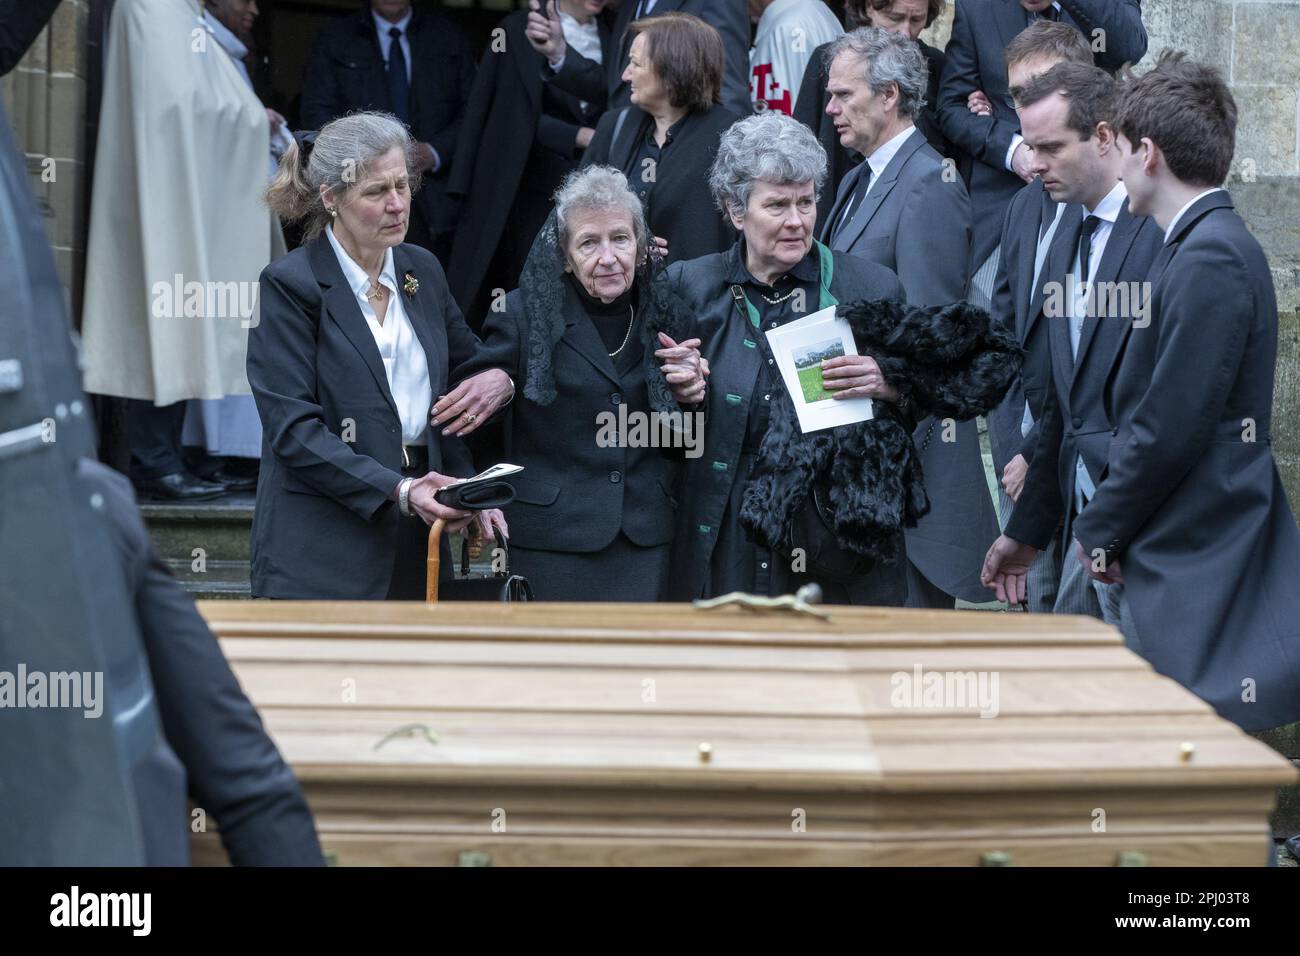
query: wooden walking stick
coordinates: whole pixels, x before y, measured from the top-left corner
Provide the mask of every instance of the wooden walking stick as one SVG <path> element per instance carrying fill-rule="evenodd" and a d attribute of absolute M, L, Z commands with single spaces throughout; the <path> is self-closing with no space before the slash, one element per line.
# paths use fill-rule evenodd
<path fill-rule="evenodd" d="M 426 564 L 426 603 L 437 603 L 439 588 L 440 558 L 440 541 L 445 523 L 443 519 L 439 518 L 432 523 L 429 531 Z"/>

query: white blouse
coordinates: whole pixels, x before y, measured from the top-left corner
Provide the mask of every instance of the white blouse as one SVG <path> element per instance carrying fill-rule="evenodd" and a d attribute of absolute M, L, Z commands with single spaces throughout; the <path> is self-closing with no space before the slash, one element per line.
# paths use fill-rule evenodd
<path fill-rule="evenodd" d="M 433 400 L 427 358 L 403 304 L 401 292 L 396 279 L 392 248 L 387 249 L 379 282 L 389 290 L 387 312 L 381 325 L 366 292 L 370 290 L 370 280 L 364 269 L 354 261 L 337 240 L 331 225 L 325 232 L 356 299 L 380 353 L 389 386 L 400 418 L 403 445 L 422 444 Z"/>

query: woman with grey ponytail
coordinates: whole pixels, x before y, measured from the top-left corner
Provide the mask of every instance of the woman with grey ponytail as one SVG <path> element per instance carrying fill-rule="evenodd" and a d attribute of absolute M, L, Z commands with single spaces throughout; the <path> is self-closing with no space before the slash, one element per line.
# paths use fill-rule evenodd
<path fill-rule="evenodd" d="M 439 488 L 474 472 L 463 438 L 510 400 L 515 386 L 501 368 L 488 368 L 469 378 L 458 374 L 482 347 L 450 296 L 442 267 L 428 250 L 404 242 L 417 175 L 412 159 L 412 139 L 395 116 L 359 112 L 334 121 L 315 134 L 298 134 L 265 196 L 281 219 L 304 224 L 304 245 L 270 265 L 260 276 L 260 317 L 249 333 L 247 371 L 263 425 L 263 458 L 252 532 L 252 584 L 254 596 L 283 598 L 420 599 L 425 594 L 425 524 L 442 517 L 453 531 L 465 527 L 473 516 L 441 505 L 433 496 Z M 498 510 L 478 516 L 484 531 L 505 530 L 505 519 Z"/>

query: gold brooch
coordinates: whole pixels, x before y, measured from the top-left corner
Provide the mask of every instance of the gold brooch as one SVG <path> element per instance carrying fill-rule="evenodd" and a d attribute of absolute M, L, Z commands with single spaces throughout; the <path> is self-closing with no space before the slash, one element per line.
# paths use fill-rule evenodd
<path fill-rule="evenodd" d="M 405 272 L 404 277 L 403 291 L 410 297 L 414 297 L 417 293 L 419 288 L 419 284 L 417 278 L 410 272 Z"/>

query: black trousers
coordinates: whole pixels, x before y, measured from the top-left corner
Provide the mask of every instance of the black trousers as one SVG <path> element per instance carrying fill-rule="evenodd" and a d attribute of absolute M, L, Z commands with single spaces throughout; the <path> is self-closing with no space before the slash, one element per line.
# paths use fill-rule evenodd
<path fill-rule="evenodd" d="M 127 417 L 128 440 L 131 454 L 131 477 L 137 480 L 148 480 L 179 472 L 184 468 L 181 456 L 182 444 L 182 430 L 186 406 L 184 401 L 165 406 L 157 406 L 148 400 L 128 400 Z"/>

